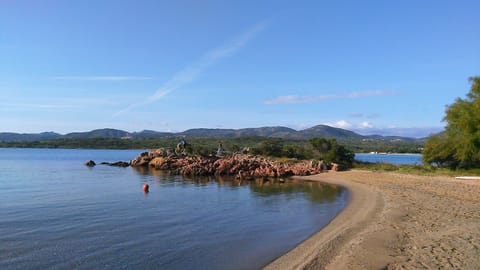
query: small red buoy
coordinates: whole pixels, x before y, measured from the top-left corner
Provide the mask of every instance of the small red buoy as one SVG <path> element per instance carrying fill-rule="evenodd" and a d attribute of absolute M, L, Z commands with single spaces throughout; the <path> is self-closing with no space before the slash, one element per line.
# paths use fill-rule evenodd
<path fill-rule="evenodd" d="M 149 191 L 149 185 L 148 184 L 144 184 L 143 187 L 143 191 L 144 193 L 148 193 Z"/>

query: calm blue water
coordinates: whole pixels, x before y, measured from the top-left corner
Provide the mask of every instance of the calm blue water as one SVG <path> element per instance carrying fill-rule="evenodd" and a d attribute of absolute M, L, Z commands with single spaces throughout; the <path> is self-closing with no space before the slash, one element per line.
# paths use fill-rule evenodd
<path fill-rule="evenodd" d="M 100 166 L 89 168 L 83 165 L 86 160 L 107 161 L 130 160 L 142 151 L 122 150 L 4 149 L 0 149 L 0 269 L 257 269 L 284 253 L 324 226 L 347 204 L 348 193 L 343 189 L 312 182 L 288 182 L 283 184 L 263 181 L 251 182 L 241 182 L 215 178 L 185 179 L 178 176 L 169 176 L 156 171 Z M 143 194 L 141 186 L 148 182 L 151 190 L 148 195 Z"/>
<path fill-rule="evenodd" d="M 406 164 L 413 165 L 417 164 L 418 166 L 422 164 L 422 154 L 375 154 L 355 153 L 355 159 L 361 161 L 375 163 L 389 163 L 397 165 Z"/>

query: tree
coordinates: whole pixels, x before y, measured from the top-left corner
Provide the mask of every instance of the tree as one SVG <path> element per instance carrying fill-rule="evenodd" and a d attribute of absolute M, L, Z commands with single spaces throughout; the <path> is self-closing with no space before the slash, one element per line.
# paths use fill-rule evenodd
<path fill-rule="evenodd" d="M 448 138 L 445 132 L 430 136 L 425 143 L 425 147 L 423 151 L 423 161 L 430 164 L 434 164 L 443 167 L 456 168 L 459 164 L 458 160 L 455 157 L 455 147 L 454 149 L 455 142 Z"/>
<path fill-rule="evenodd" d="M 273 138 L 275 139 L 268 139 L 260 143 L 258 149 L 259 152 L 264 155 L 269 156 L 279 157 L 283 156 L 283 151 L 282 153 L 283 147 L 283 141 L 280 139 Z"/>
<path fill-rule="evenodd" d="M 289 144 L 291 145 L 285 145 L 283 149 L 283 155 L 289 158 L 304 159 L 310 158 L 311 156 L 311 152 L 302 145 L 295 145 Z"/>
<path fill-rule="evenodd" d="M 339 164 L 341 168 L 349 168 L 352 166 L 354 159 L 354 153 L 343 146 L 338 144 L 335 139 L 315 138 L 309 140 L 314 149 L 318 151 L 318 155 L 319 159 L 323 160 L 330 163 L 333 162 Z"/>
<path fill-rule="evenodd" d="M 195 145 L 197 146 L 193 147 L 193 151 L 192 151 L 194 155 L 196 155 L 206 157 L 214 155 L 214 151 L 211 149 L 210 149 L 207 147 L 199 145 Z"/>
<path fill-rule="evenodd" d="M 432 136 L 427 139 L 423 155 L 423 160 L 428 163 L 435 163 L 440 166 L 446 166 L 453 169 L 462 168 L 469 168 L 480 167 L 480 77 L 472 77 L 468 79 L 472 85 L 470 91 L 465 99 L 457 98 L 454 103 L 447 107 L 444 119 L 447 123 L 444 133 Z"/>
<path fill-rule="evenodd" d="M 314 148 L 314 149 L 318 151 L 318 158 L 321 160 L 326 160 L 326 155 L 327 157 L 328 153 L 332 148 L 332 143 L 337 143 L 335 142 L 337 141 L 333 142 L 335 140 L 330 140 L 323 138 L 313 138 L 309 140 L 309 141 Z"/>

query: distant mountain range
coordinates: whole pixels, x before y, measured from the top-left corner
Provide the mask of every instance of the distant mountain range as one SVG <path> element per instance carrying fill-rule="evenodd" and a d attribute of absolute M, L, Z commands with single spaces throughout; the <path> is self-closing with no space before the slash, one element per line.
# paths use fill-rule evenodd
<path fill-rule="evenodd" d="M 331 127 L 326 125 L 318 125 L 313 127 L 298 131 L 287 127 L 265 127 L 237 129 L 215 129 L 203 128 L 191 129 L 181 132 L 174 133 L 170 132 L 160 132 L 151 130 L 147 130 L 131 133 L 126 131 L 106 128 L 93 130 L 88 132 L 81 132 L 69 133 L 64 135 L 53 132 L 47 132 L 32 134 L 9 133 L 9 132 L 0 133 L 0 141 L 6 142 L 37 141 L 55 139 L 79 139 L 102 138 L 142 139 L 151 139 L 180 136 L 193 137 L 220 138 L 233 138 L 245 136 L 256 136 L 276 138 L 302 140 L 316 137 L 333 138 L 340 140 L 399 141 L 422 141 L 423 139 L 395 136 L 390 136 L 370 135 L 366 136 L 344 129 Z"/>

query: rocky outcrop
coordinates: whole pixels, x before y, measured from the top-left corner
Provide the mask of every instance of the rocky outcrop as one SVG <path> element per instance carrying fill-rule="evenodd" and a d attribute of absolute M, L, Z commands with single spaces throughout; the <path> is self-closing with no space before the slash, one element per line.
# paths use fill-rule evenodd
<path fill-rule="evenodd" d="M 144 152 L 130 162 L 133 167 L 144 166 L 149 166 L 161 170 L 166 170 L 173 174 L 187 175 L 191 176 L 198 175 L 230 175 L 242 179 L 265 178 L 286 177 L 296 175 L 307 175 L 316 174 L 326 170 L 326 166 L 323 162 L 313 161 L 303 161 L 292 163 L 273 161 L 260 157 L 241 154 L 237 154 L 227 157 L 223 157 L 177 156 L 162 149 Z"/>
<path fill-rule="evenodd" d="M 130 166 L 130 162 L 118 161 L 116 162 L 101 162 L 100 165 L 104 165 L 120 167 L 126 167 Z M 90 160 L 85 163 L 86 166 L 91 167 L 96 166 L 96 163 L 92 160 Z"/>
<path fill-rule="evenodd" d="M 102 162 L 99 164 L 104 165 L 120 167 L 127 167 L 131 165 L 129 164 L 131 163 L 122 161 L 119 161 L 115 162 Z"/>
<path fill-rule="evenodd" d="M 90 160 L 86 162 L 85 165 L 89 167 L 97 166 L 96 165 L 96 163 L 92 160 Z"/>
<path fill-rule="evenodd" d="M 147 166 L 150 162 L 152 160 L 155 158 L 160 157 L 172 157 L 177 155 L 172 151 L 173 150 L 160 148 L 160 149 L 153 150 L 149 152 L 144 152 L 142 153 L 137 157 L 130 162 L 132 166 Z"/>

